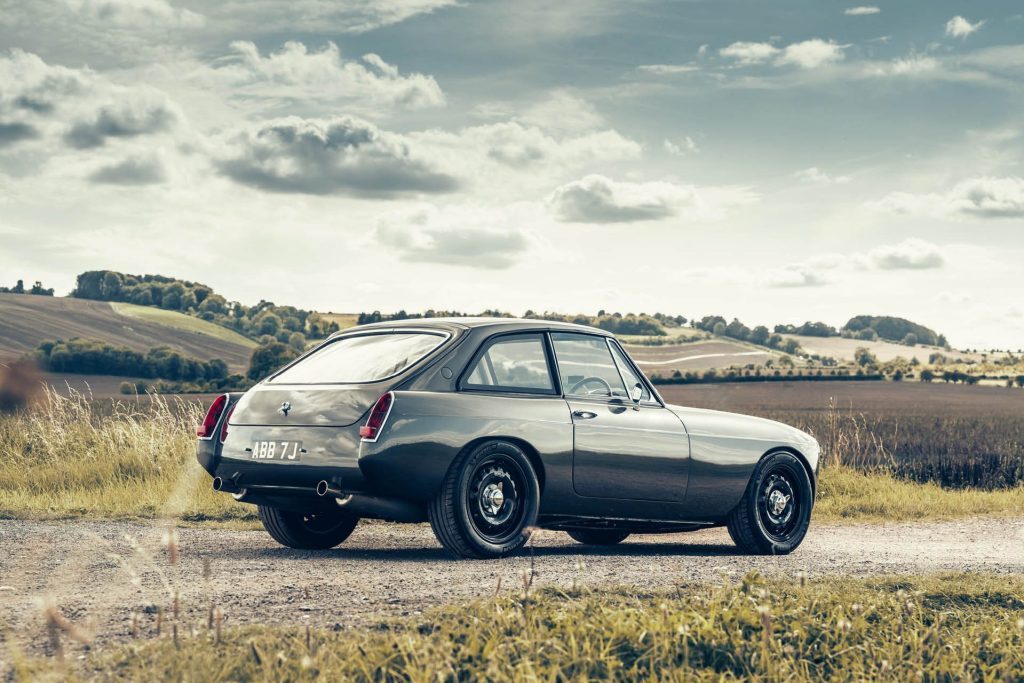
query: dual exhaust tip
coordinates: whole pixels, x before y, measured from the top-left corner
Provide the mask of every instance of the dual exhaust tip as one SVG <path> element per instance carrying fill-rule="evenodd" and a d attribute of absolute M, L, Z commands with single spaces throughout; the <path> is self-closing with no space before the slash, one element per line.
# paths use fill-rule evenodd
<path fill-rule="evenodd" d="M 321 480 L 315 487 L 316 494 L 320 497 L 344 498 L 348 496 L 334 485 L 325 480 Z M 213 490 L 219 492 L 237 493 L 243 490 L 236 484 L 234 480 L 226 480 L 219 476 L 213 477 L 212 486 Z"/>

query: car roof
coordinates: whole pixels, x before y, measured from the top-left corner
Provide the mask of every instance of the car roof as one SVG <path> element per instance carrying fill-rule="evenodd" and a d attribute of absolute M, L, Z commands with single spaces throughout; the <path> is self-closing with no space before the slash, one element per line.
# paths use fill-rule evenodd
<path fill-rule="evenodd" d="M 491 328 L 502 331 L 558 330 L 582 332 L 607 336 L 613 336 L 607 331 L 594 327 L 558 321 L 496 317 L 440 317 L 436 318 L 420 318 L 384 321 L 342 330 L 339 334 L 345 334 L 357 330 L 392 329 L 414 328 L 421 329 L 434 329 L 450 331 L 454 328 L 462 329 Z"/>

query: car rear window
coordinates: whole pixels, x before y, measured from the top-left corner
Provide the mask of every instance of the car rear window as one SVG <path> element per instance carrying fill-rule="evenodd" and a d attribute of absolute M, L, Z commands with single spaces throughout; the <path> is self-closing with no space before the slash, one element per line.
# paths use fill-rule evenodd
<path fill-rule="evenodd" d="M 440 334 L 421 332 L 400 333 L 394 332 L 343 337 L 327 344 L 295 364 L 271 378 L 270 383 L 310 384 L 329 383 L 363 383 L 379 381 L 397 375 L 424 357 L 443 343 L 447 337 Z"/>

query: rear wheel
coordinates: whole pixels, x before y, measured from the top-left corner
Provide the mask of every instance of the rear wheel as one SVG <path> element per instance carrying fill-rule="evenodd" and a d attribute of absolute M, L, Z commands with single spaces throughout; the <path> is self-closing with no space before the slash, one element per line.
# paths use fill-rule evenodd
<path fill-rule="evenodd" d="M 612 529 L 588 529 L 586 530 L 573 530 L 567 532 L 569 536 L 579 543 L 588 545 L 607 546 L 619 544 L 629 536 L 629 532 Z"/>
<path fill-rule="evenodd" d="M 327 549 L 337 546 L 348 538 L 358 523 L 358 517 L 347 511 L 340 510 L 305 514 L 266 506 L 258 506 L 258 515 L 264 527 L 273 539 L 287 547 L 299 549 Z"/>
<path fill-rule="evenodd" d="M 496 558 L 514 552 L 528 541 L 528 529 L 536 522 L 539 506 L 539 483 L 528 457 L 517 445 L 504 441 L 492 441 L 480 445 L 460 455 L 450 467 L 438 495 L 428 506 L 428 517 L 436 537 L 449 552 L 458 557 L 477 558 Z"/>
<path fill-rule="evenodd" d="M 791 453 L 779 452 L 763 458 L 756 468 L 742 500 L 729 516 L 727 526 L 731 538 L 742 551 L 754 554 L 788 554 L 797 548 L 806 534 L 813 505 L 813 489 L 806 470 L 800 460 Z"/>

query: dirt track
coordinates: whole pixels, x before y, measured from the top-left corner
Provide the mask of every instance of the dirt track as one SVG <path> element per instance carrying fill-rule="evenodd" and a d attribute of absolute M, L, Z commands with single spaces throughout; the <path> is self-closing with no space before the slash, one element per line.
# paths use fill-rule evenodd
<path fill-rule="evenodd" d="M 203 625 L 212 600 L 223 608 L 228 626 L 255 622 L 313 625 L 340 628 L 393 615 L 415 613 L 442 603 L 493 595 L 500 577 L 502 591 L 518 591 L 531 559 L 528 552 L 499 561 L 451 561 L 445 556 L 426 525 L 363 524 L 341 548 L 326 552 L 298 552 L 279 547 L 263 532 L 217 529 L 178 529 L 180 560 L 171 567 L 161 540 L 164 530 L 157 525 L 122 522 L 39 522 L 1 521 L 0 526 L 0 616 L 30 649 L 43 649 L 45 640 L 39 599 L 51 597 L 69 618 L 92 629 L 100 642 L 129 637 L 133 611 L 140 612 L 143 632 L 152 633 L 158 607 L 170 610 L 172 590 L 180 591 L 184 624 Z M 645 589 L 669 588 L 679 581 L 719 579 L 724 573 L 741 574 L 754 568 L 770 574 L 821 576 L 832 574 L 867 575 L 953 571 L 1024 573 L 1024 520 L 977 520 L 873 526 L 814 526 L 803 546 L 792 556 L 778 558 L 738 556 L 723 529 L 670 536 L 638 536 L 613 549 L 588 548 L 574 543 L 563 533 L 541 532 L 533 539 L 536 585 L 570 586 L 574 581 L 590 586 L 624 585 Z M 210 578 L 202 577 L 208 562 Z"/>

